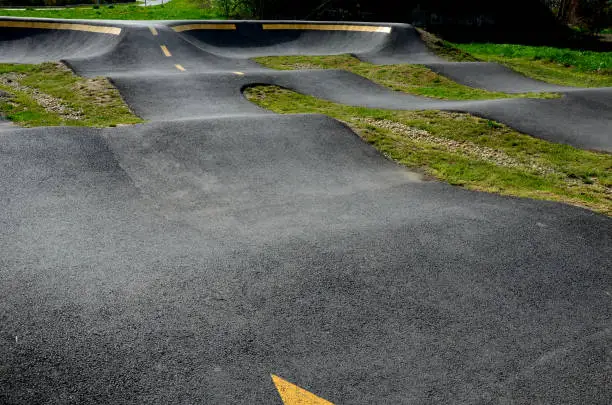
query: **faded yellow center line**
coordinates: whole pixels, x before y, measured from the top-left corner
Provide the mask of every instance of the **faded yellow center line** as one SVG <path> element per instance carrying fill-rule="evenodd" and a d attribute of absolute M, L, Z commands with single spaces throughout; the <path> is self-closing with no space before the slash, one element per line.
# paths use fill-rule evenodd
<path fill-rule="evenodd" d="M 156 28 L 153 27 L 149 27 L 150 30 L 153 36 L 158 36 L 158 30 L 157 32 Z"/>
<path fill-rule="evenodd" d="M 262 26 L 264 30 L 313 30 L 336 31 L 349 31 L 368 32 L 391 33 L 391 27 L 385 26 L 352 25 L 331 24 L 263 24 Z"/>
<path fill-rule="evenodd" d="M 245 75 L 245 73 L 237 71 L 233 72 L 235 75 L 239 75 L 241 76 Z"/>
<path fill-rule="evenodd" d="M 203 23 L 205 24 L 189 24 L 173 26 L 172 28 L 175 32 L 179 32 L 191 30 L 236 30 L 236 24 L 212 24 L 214 23 L 209 24 Z"/>
<path fill-rule="evenodd" d="M 183 67 L 183 66 L 179 64 L 175 64 L 175 66 L 178 70 L 183 71 L 187 70 Z"/>
<path fill-rule="evenodd" d="M 166 57 L 171 57 L 172 55 L 168 49 L 165 45 L 161 45 L 160 47 L 162 51 Z"/>
<path fill-rule="evenodd" d="M 106 26 L 98 26 L 82 24 L 62 23 L 33 22 L 29 21 L 0 21 L 0 27 L 15 28 L 45 29 L 56 30 L 64 30 L 81 31 L 99 33 L 115 35 L 119 35 L 121 32 L 121 28 Z"/>

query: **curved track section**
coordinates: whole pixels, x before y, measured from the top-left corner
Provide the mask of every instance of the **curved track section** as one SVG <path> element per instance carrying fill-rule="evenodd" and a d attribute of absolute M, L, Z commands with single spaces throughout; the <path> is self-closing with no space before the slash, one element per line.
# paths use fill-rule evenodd
<path fill-rule="evenodd" d="M 325 54 L 359 53 L 380 49 L 386 46 L 390 41 L 391 26 L 385 25 L 377 25 L 358 23 L 340 25 L 333 23 L 297 23 L 272 21 L 266 22 L 230 22 L 221 25 L 212 23 L 193 22 L 185 21 L 171 26 L 172 29 L 204 49 L 218 55 L 236 58 L 249 58 L 257 56 L 300 54 L 320 55 Z"/>
<path fill-rule="evenodd" d="M 300 92 L 340 103 L 376 108 L 419 109 L 439 109 L 469 112 L 508 124 L 535 136 L 584 148 L 612 151 L 612 138 L 610 134 L 609 89 L 578 89 L 553 85 L 528 78 L 497 64 L 443 62 L 428 50 L 412 27 L 404 24 L 341 24 L 330 30 L 331 23 L 262 22 L 236 22 L 210 23 L 184 21 L 171 24 L 170 28 L 177 36 L 164 30 L 158 34 L 180 51 L 182 67 L 193 73 L 205 75 L 188 77 L 189 84 L 205 91 L 211 85 L 220 90 L 220 86 L 229 86 L 219 94 L 235 94 L 238 88 L 255 83 L 280 85 Z M 495 91 L 522 92 L 555 91 L 565 93 L 564 100 L 510 100 L 451 102 L 415 97 L 391 91 L 358 76 L 339 71 L 299 72 L 268 71 L 248 60 L 249 57 L 273 54 L 329 54 L 352 53 L 372 63 L 421 63 L 463 84 Z M 115 78 L 117 85 L 135 89 L 124 92 L 128 99 L 143 100 L 147 93 L 128 83 L 133 79 L 140 83 L 146 81 L 148 87 L 167 87 L 165 74 L 178 73 L 170 61 L 163 65 L 151 62 L 158 56 L 158 40 L 147 36 L 146 29 L 142 28 L 126 44 L 99 58 L 68 61 L 81 74 L 104 74 Z M 145 104 L 156 112 L 148 115 L 144 108 L 139 109 L 150 119 L 159 119 L 170 106 L 162 99 L 134 103 L 137 110 Z M 207 99 L 215 93 L 197 93 L 186 88 L 179 94 L 194 101 L 200 98 Z M 175 117 L 191 116 L 194 104 L 175 100 L 178 105 L 190 105 L 189 111 L 177 109 Z M 128 73 L 137 69 L 147 75 L 147 79 Z M 209 109 L 205 108 L 196 116 L 207 117 Z M 210 112 L 214 115 L 222 108 L 213 105 Z M 574 111 L 583 115 L 569 117 L 566 111 Z M 151 53 L 146 57 L 139 56 L 145 48 Z M 224 115 L 233 115 L 232 110 L 223 109 Z M 241 78 L 234 77 L 236 71 L 245 76 Z M 241 101 L 233 102 L 247 109 Z M 532 118 L 523 120 L 525 112 Z M 168 98 L 179 98 L 169 93 Z"/>
<path fill-rule="evenodd" d="M 360 77 L 341 71 L 271 72 L 237 55 L 239 44 L 222 45 L 228 28 L 220 27 L 212 45 L 165 27 L 132 24 L 121 26 L 122 34 L 93 55 L 69 58 L 68 63 L 82 75 L 109 75 L 136 112 L 150 120 L 148 124 L 102 130 L 83 128 L 2 129 L 0 140 L 0 321 L 0 403 L 245 404 L 282 404 L 269 376 L 275 373 L 336 404 L 491 403 L 608 403 L 612 395 L 610 384 L 612 221 L 606 217 L 566 205 L 471 192 L 424 179 L 385 159 L 339 122 L 319 115 L 276 115 L 250 104 L 241 96 L 242 87 L 255 83 L 272 83 L 332 100 L 387 108 L 463 110 L 525 122 L 541 132 L 553 123 L 537 124 L 537 115 L 551 117 L 578 131 L 567 142 L 584 141 L 586 135 L 599 133 L 609 122 L 610 89 L 571 91 L 561 100 L 503 100 L 460 103 L 429 100 L 391 92 Z M 393 40 L 393 31 L 354 51 L 373 58 L 403 58 L 416 43 L 396 43 L 411 33 L 406 26 Z M 258 45 L 245 43 L 245 55 Z M 564 141 L 552 130 L 552 139 Z"/>
<path fill-rule="evenodd" d="M 572 91 L 565 94 L 563 98 L 550 100 L 524 99 L 517 99 L 507 100 L 503 103 L 486 103 L 476 106 L 469 106 L 461 107 L 458 111 L 465 111 L 502 122 L 520 131 L 549 141 L 568 144 L 588 149 L 612 152 L 612 95 L 612 89 L 606 88 L 593 88 Z"/>
<path fill-rule="evenodd" d="M 428 63 L 425 65 L 433 71 L 465 85 L 472 87 L 501 92 L 510 93 L 545 92 L 563 92 L 575 89 L 574 88 L 565 86 L 554 85 L 526 77 L 517 73 L 506 67 L 495 63 L 481 62 L 440 62 L 438 63 Z"/>
<path fill-rule="evenodd" d="M 606 112 L 612 111 L 612 92 L 608 89 L 571 90 L 560 99 L 510 99 L 463 101 L 450 101 L 427 99 L 389 90 L 362 77 L 345 71 L 332 70 L 276 71 L 257 69 L 239 73 L 216 71 L 186 75 L 146 77 L 113 76 L 113 81 L 137 113 L 150 120 L 164 120 L 226 116 L 247 113 L 266 113 L 240 96 L 241 89 L 253 84 L 273 84 L 316 97 L 348 105 L 387 109 L 424 110 L 443 110 L 467 112 L 505 123 L 521 131 L 540 138 L 585 148 L 612 152 L 612 116 Z M 163 92 L 164 98 L 150 97 L 156 91 Z"/>
<path fill-rule="evenodd" d="M 170 29 L 163 27 L 156 27 L 156 36 L 152 35 L 150 28 L 146 26 L 130 26 L 123 28 L 124 36 L 113 48 L 104 53 L 94 57 L 80 58 L 68 58 L 67 61 L 77 73 L 87 76 L 96 76 L 101 75 L 114 77 L 125 75 L 129 77 L 154 77 L 165 74 L 177 74 L 181 72 L 174 66 L 179 60 L 190 72 L 215 71 L 228 71 L 260 67 L 257 63 L 247 60 L 237 60 L 213 54 L 193 45 Z M 159 49 L 163 45 L 168 51 L 168 57 Z"/>
<path fill-rule="evenodd" d="M 122 30 L 118 27 L 88 22 L 74 22 L 70 21 L 56 22 L 45 20 L 33 20 L 0 18 L 0 62 L 23 63 L 37 63 L 60 60 L 70 57 L 91 57 L 103 54 L 112 49 L 120 40 Z"/>

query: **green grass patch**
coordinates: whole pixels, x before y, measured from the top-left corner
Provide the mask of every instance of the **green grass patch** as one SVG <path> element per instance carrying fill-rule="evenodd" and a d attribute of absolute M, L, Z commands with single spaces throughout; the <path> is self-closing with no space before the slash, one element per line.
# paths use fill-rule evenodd
<path fill-rule="evenodd" d="M 163 5 L 146 7 L 142 7 L 138 4 L 125 4 L 101 5 L 99 8 L 89 7 L 66 8 L 58 10 L 36 10 L 32 9 L 24 10 L 16 10 L 4 9 L 0 10 L 0 16 L 7 16 L 67 19 L 106 19 L 129 20 L 166 20 L 199 19 L 223 19 L 223 17 L 215 11 L 210 2 L 199 0 L 172 0 Z"/>
<path fill-rule="evenodd" d="M 57 125 L 103 127 L 144 122 L 132 113 L 117 90 L 104 78 L 83 78 L 75 75 L 63 65 L 58 63 L 46 63 L 37 65 L 0 64 L 0 90 L 8 95 L 0 97 L 0 115 L 20 125 L 29 127 L 40 126 L 59 126 Z"/>
<path fill-rule="evenodd" d="M 534 78 L 556 84 L 581 87 L 603 87 L 612 86 L 612 52 L 603 52 L 585 51 L 548 47 L 516 45 L 508 44 L 472 43 L 474 44 L 453 44 L 459 49 L 470 54 L 479 60 L 502 63 L 523 74 Z"/>
<path fill-rule="evenodd" d="M 342 69 L 362 76 L 372 81 L 394 90 L 426 97 L 451 100 L 468 100 L 491 99 L 523 97 L 552 98 L 559 96 L 551 93 L 539 93 L 509 94 L 498 92 L 493 92 L 464 86 L 434 72 L 424 66 L 403 64 L 393 65 L 374 65 L 360 60 L 350 55 L 333 55 L 331 56 L 278 56 L 253 58 L 256 62 L 267 67 L 282 70 L 309 69 Z"/>
<path fill-rule="evenodd" d="M 417 169 L 437 179 L 469 189 L 522 197 L 563 202 L 588 208 L 612 216 L 612 155 L 582 150 L 566 145 L 552 143 L 519 133 L 504 125 L 467 114 L 436 111 L 396 111 L 347 106 L 318 99 L 275 86 L 257 86 L 245 89 L 245 97 L 260 106 L 281 114 L 302 113 L 318 113 L 327 115 L 346 123 L 367 142 L 371 144 L 383 154 L 412 169 Z"/>
<path fill-rule="evenodd" d="M 534 60 L 543 60 L 557 63 L 568 67 L 573 66 L 577 71 L 590 72 L 594 72 L 607 71 L 612 74 L 612 52 L 603 52 L 585 51 L 539 46 L 531 46 L 504 44 L 476 44 L 455 44 L 458 48 L 467 52 L 473 55 L 493 55 L 512 59 L 523 58 Z"/>

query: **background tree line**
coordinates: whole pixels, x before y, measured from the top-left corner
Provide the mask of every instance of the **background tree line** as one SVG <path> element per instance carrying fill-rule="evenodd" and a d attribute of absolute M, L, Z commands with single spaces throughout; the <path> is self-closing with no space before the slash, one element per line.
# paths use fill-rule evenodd
<path fill-rule="evenodd" d="M 612 26 L 612 0 L 542 0 L 551 10 L 553 14 L 560 22 L 571 25 L 584 30 L 595 32 Z"/>
<path fill-rule="evenodd" d="M 469 25 L 472 20 L 474 25 L 494 24 L 509 22 L 525 27 L 525 21 L 548 28 L 553 20 L 592 32 L 612 26 L 612 0 L 515 0 L 511 2 L 496 2 L 488 0 L 464 0 L 459 2 L 455 0 L 302 0 L 298 1 L 284 0 L 214 0 L 214 4 L 222 14 L 229 18 L 275 19 L 279 18 L 296 19 L 370 20 L 412 22 L 415 16 L 426 18 L 425 25 L 447 22 L 451 25 L 458 24 Z"/>
<path fill-rule="evenodd" d="M 566 37 L 571 34 L 568 25 L 583 32 L 592 33 L 602 29 L 612 27 L 612 0 L 513 0 L 508 2 L 487 0 L 284 0 L 190 0 L 204 9 L 215 8 L 217 12 L 228 18 L 253 19 L 290 19 L 379 21 L 413 23 L 445 36 L 452 40 L 471 39 L 477 40 L 479 35 L 494 40 L 509 36 L 517 40 L 522 36 L 525 41 L 541 38 Z M 66 5 L 90 3 L 95 4 L 97 0 L 0 0 L 0 6 L 30 7 L 44 5 Z M 128 0 L 100 0 L 101 3 L 124 2 Z"/>

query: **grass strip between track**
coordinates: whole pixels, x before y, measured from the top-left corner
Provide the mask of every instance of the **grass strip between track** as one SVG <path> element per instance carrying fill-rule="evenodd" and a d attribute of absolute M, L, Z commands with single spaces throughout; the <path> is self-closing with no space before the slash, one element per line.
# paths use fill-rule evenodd
<path fill-rule="evenodd" d="M 60 125 L 104 127 L 144 122 L 132 113 L 117 90 L 104 78 L 84 78 L 76 76 L 66 67 L 59 63 L 45 63 L 37 65 L 0 64 L 0 94 L 0 114 L 19 125 L 28 127 L 43 126 L 56 126 Z"/>
<path fill-rule="evenodd" d="M 362 76 L 374 82 L 394 90 L 421 96 L 452 100 L 471 100 L 527 97 L 538 98 L 556 98 L 560 95 L 553 93 L 532 93 L 510 94 L 495 92 L 464 86 L 434 72 L 424 66 L 403 64 L 379 66 L 364 62 L 350 55 L 332 55 L 330 56 L 278 56 L 253 58 L 256 62 L 267 67 L 282 70 L 309 69 L 343 69 Z"/>
<path fill-rule="evenodd" d="M 563 202 L 587 208 L 608 215 L 612 215 L 612 155 L 582 150 L 566 145 L 549 142 L 519 133 L 504 125 L 467 114 L 436 111 L 395 111 L 346 106 L 318 99 L 275 86 L 255 86 L 245 90 L 245 96 L 259 106 L 281 114 L 298 113 L 318 113 L 327 115 L 346 123 L 360 136 L 386 156 L 407 167 L 419 170 L 437 179 L 470 189 L 507 195 Z"/>

